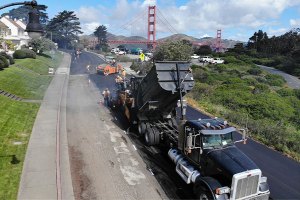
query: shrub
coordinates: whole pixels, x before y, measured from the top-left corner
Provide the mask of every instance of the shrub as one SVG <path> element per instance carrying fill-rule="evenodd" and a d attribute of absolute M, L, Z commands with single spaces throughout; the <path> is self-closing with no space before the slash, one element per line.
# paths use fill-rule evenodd
<path fill-rule="evenodd" d="M 0 56 L 2 56 L 8 59 L 9 60 L 9 64 L 14 64 L 15 63 L 13 58 L 9 55 L 8 55 L 4 52 L 0 52 Z"/>
<path fill-rule="evenodd" d="M 8 60 L 6 59 L 7 58 L 1 55 L 0 56 L 0 60 L 2 61 L 1 68 L 7 68 L 9 65 L 9 63 Z"/>
<path fill-rule="evenodd" d="M 293 89 L 285 88 L 283 88 L 277 91 L 277 92 L 280 96 L 284 97 L 291 96 L 295 96 L 295 91 L 294 93 Z"/>
<path fill-rule="evenodd" d="M 249 69 L 247 72 L 252 75 L 259 75 L 263 72 L 262 71 L 260 68 L 256 67 Z"/>
<path fill-rule="evenodd" d="M 35 59 L 36 57 L 36 53 L 33 51 L 29 49 L 23 49 L 19 50 L 16 50 L 13 55 L 14 58 L 19 59 L 29 58 L 33 58 Z"/>
<path fill-rule="evenodd" d="M 4 67 L 4 63 L 1 59 L 0 61 L 0 69 L 1 71 Z"/>
<path fill-rule="evenodd" d="M 266 79 L 268 84 L 272 86 L 283 86 L 283 85 L 285 82 L 284 78 L 279 75 L 271 74 L 269 74 L 265 76 Z"/>

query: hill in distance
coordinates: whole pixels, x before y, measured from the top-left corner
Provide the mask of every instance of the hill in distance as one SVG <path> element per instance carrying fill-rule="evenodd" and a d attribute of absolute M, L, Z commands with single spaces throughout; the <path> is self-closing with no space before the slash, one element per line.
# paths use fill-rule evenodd
<path fill-rule="evenodd" d="M 214 44 L 216 39 L 211 37 L 197 38 L 183 34 L 173 34 L 173 35 L 163 38 L 158 39 L 157 41 L 160 42 L 171 41 L 186 40 L 190 41 L 194 43 L 199 43 L 208 45 L 212 45 Z M 131 41 L 129 40 L 140 41 L 147 41 L 147 39 L 143 37 L 139 36 L 132 36 L 128 37 L 121 35 L 116 35 L 109 33 L 107 33 L 107 39 L 110 40 L 120 40 L 120 41 L 124 40 Z M 222 43 L 224 48 L 233 48 L 235 44 L 241 42 L 241 41 L 230 40 L 226 39 L 222 39 L 221 43 Z M 126 44 L 125 47 L 129 49 L 138 47 L 142 48 L 146 48 L 146 45 L 140 44 Z M 116 47 L 119 45 L 117 44 L 110 44 L 110 48 Z M 90 37 L 95 38 L 95 36 L 91 35 L 89 36 L 83 36 L 86 37 Z"/>

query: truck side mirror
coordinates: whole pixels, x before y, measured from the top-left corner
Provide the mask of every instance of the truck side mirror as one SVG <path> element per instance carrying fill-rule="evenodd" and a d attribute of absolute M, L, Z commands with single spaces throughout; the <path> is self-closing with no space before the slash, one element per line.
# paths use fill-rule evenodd
<path fill-rule="evenodd" d="M 246 144 L 247 139 L 246 136 L 247 128 L 245 129 L 239 129 L 239 131 L 242 131 L 242 140 L 235 141 L 234 143 L 243 142 L 243 144 Z"/>

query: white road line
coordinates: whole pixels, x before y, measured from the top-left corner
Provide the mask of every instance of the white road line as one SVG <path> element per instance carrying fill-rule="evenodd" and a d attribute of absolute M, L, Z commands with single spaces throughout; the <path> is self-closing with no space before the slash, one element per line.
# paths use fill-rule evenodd
<path fill-rule="evenodd" d="M 151 168 L 148 168 L 148 171 L 152 174 L 150 175 L 154 176 L 154 174 Z"/>
<path fill-rule="evenodd" d="M 135 150 L 137 151 L 137 149 L 135 145 L 132 145 Z"/>

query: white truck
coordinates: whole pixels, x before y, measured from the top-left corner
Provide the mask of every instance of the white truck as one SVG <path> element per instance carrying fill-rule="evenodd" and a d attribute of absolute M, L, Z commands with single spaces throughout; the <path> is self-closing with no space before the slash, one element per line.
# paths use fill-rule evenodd
<path fill-rule="evenodd" d="M 213 59 L 211 63 L 214 64 L 223 64 L 224 62 L 224 60 L 220 58 L 217 58 Z"/>
<path fill-rule="evenodd" d="M 199 58 L 200 63 L 201 62 L 205 62 L 206 64 L 206 62 L 211 63 L 213 60 L 213 58 L 209 56 L 203 56 Z"/>

